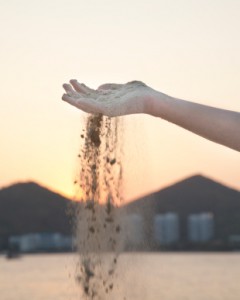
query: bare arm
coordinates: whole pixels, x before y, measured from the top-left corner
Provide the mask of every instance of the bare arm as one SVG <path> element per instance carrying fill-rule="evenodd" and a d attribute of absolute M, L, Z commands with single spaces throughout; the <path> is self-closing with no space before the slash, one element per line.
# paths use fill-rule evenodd
<path fill-rule="evenodd" d="M 135 81 L 124 84 L 105 84 L 101 86 L 96 90 L 91 89 L 84 85 L 79 83 L 75 80 L 71 80 L 69 84 L 62 85 L 67 93 L 63 95 L 62 99 L 67 102 L 86 112 L 96 114 L 103 114 L 112 117 L 130 114 L 143 113 L 149 114 L 153 116 L 161 118 L 177 125 L 205 138 L 236 150 L 240 152 L 240 113 L 232 111 L 220 109 L 212 107 L 174 98 L 151 88 L 139 81 Z"/>
<path fill-rule="evenodd" d="M 240 113 L 236 112 L 212 107 L 191 102 L 170 97 L 165 97 L 165 99 L 160 95 L 153 98 L 149 106 L 148 110 L 151 115 L 162 118 L 168 121 L 184 128 L 194 133 L 212 141 L 227 146 L 240 152 Z"/>

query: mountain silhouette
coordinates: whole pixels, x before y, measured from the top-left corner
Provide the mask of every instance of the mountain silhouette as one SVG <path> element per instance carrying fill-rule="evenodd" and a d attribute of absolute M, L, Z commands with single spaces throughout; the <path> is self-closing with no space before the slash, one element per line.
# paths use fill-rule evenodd
<path fill-rule="evenodd" d="M 66 212 L 68 211 L 70 200 L 39 185 L 33 182 L 29 182 L 25 183 L 18 183 L 2 189 L 0 191 L 0 236 L 18 235 L 19 234 L 43 232 L 57 232 L 65 234 L 70 234 L 71 232 L 70 220 Z"/>
<path fill-rule="evenodd" d="M 214 214 L 215 224 L 215 232 L 216 238 L 226 240 L 230 234 L 240 234 L 240 192 L 201 175 L 196 175 L 185 179 L 161 190 L 150 194 L 143 197 L 126 205 L 126 209 L 130 212 L 136 212 L 142 214 L 145 220 L 151 222 L 153 215 L 169 212 L 174 212 L 179 215 L 180 219 L 181 236 L 186 240 L 187 234 L 186 230 L 187 228 L 187 215 L 204 212 L 210 212 Z"/>
<path fill-rule="evenodd" d="M 144 219 L 146 228 L 151 231 L 152 222 L 154 215 L 169 212 L 174 212 L 179 215 L 181 232 L 181 238 L 186 240 L 187 236 L 187 218 L 189 214 L 205 212 L 210 212 L 214 214 L 215 226 L 215 238 L 221 240 L 226 241 L 230 235 L 240 235 L 240 192 L 215 181 L 209 178 L 199 175 L 195 175 L 178 182 L 170 186 L 145 196 L 125 205 L 123 209 L 130 213 L 133 212 L 141 214 Z M 28 233 L 51 232 L 57 232 L 70 235 L 72 232 L 71 218 L 67 213 L 74 205 L 72 201 L 33 182 L 28 182 L 14 184 L 6 188 L 0 189 L 0 248 L 6 241 L 9 236 Z"/>

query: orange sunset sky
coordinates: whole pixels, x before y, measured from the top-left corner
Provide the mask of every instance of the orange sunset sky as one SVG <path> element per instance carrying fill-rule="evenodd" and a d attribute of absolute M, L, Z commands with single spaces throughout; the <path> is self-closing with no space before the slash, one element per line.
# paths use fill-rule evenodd
<path fill-rule="evenodd" d="M 61 100 L 63 90 L 61 86 L 71 78 L 75 78 L 94 88 L 103 83 L 110 82 L 123 83 L 132 80 L 140 80 L 158 90 L 176 97 L 226 109 L 240 111 L 240 1 L 235 0 L 207 1 L 179 0 L 118 1 L 44 0 L 40 1 L 30 0 L 2 1 L 0 12 L 1 39 L 0 56 L 1 73 L 0 146 L 1 168 L 0 187 L 4 187 L 18 181 L 33 180 L 51 189 L 71 197 L 74 193 L 73 181 L 77 168 L 77 156 L 80 144 L 80 133 L 86 115 Z M 239 152 L 215 144 L 165 121 L 145 115 L 123 116 L 124 130 L 124 192 L 127 199 L 132 199 L 138 196 L 160 188 L 197 173 L 201 174 L 240 190 L 240 156 Z"/>

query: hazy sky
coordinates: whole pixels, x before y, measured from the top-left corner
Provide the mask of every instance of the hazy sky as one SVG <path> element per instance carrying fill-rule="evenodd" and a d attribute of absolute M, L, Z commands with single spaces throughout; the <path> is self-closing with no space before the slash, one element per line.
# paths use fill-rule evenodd
<path fill-rule="evenodd" d="M 240 111 L 240 0 L 204 0 L 200 1 L 186 0 L 111 1 L 51 0 L 36 1 L 32 0 L 0 0 L 0 37 L 1 41 L 0 54 L 1 103 L 0 110 L 0 149 L 1 165 L 0 187 L 5 186 L 17 181 L 34 180 L 52 189 L 68 195 L 73 195 L 73 181 L 77 166 L 77 155 L 80 143 L 80 134 L 85 114 L 61 101 L 62 84 L 73 77 L 95 88 L 105 82 L 126 82 L 132 80 L 140 80 L 156 89 L 180 98 L 227 109 Z M 205 140 L 174 125 L 150 116 L 139 115 L 122 118 L 125 125 L 125 191 L 127 199 L 162 187 L 193 174 L 201 173 L 240 190 L 240 153 Z"/>

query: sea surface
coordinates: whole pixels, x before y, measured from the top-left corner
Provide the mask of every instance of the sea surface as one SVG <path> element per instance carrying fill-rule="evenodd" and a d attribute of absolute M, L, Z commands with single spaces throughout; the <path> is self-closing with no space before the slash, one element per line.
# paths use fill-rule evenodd
<path fill-rule="evenodd" d="M 234 253 L 156 253 L 152 254 L 146 253 L 134 253 L 121 255 L 118 261 L 118 274 L 115 280 L 112 294 L 106 299 L 123 300 L 212 300 L 240 300 L 240 252 Z M 4 256 L 0 256 L 0 300 L 76 300 L 83 299 L 80 295 L 80 289 L 74 278 L 75 271 L 77 260 L 77 255 L 73 254 L 48 254 L 44 255 L 29 255 L 23 256 L 19 259 L 6 260 Z"/>

